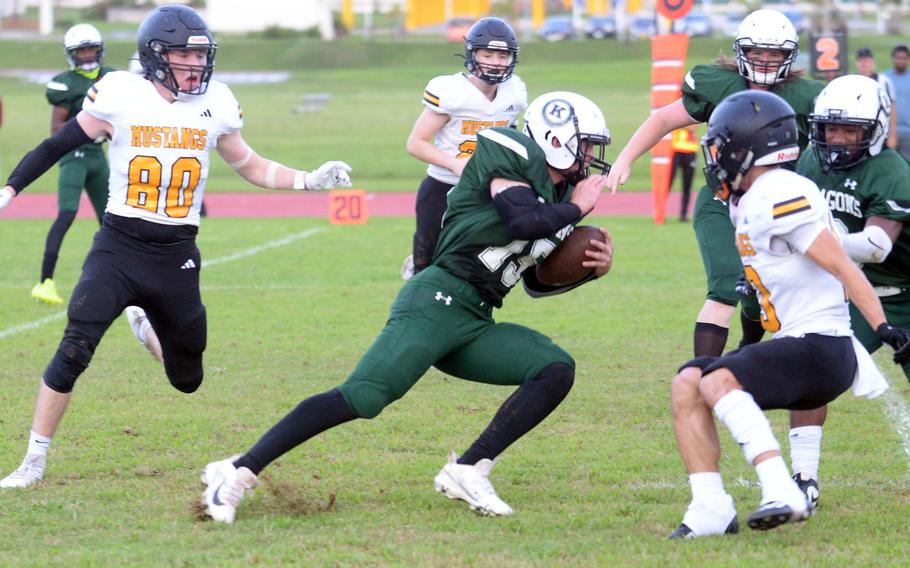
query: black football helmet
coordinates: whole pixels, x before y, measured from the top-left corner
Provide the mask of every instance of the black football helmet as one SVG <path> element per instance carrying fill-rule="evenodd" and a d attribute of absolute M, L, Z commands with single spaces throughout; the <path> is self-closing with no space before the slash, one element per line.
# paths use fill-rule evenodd
<path fill-rule="evenodd" d="M 518 61 L 519 45 L 515 32 L 509 24 L 500 18 L 492 17 L 487 17 L 479 20 L 470 28 L 464 42 L 465 54 L 465 68 L 470 72 L 488 84 L 496 84 L 504 82 L 510 78 Z M 511 62 L 505 66 L 480 65 L 475 58 L 475 52 L 479 49 L 507 51 L 512 54 Z"/>
<path fill-rule="evenodd" d="M 705 160 L 705 175 L 718 181 L 719 186 L 715 193 L 718 198 L 724 200 L 741 195 L 740 184 L 744 175 L 754 166 L 772 165 L 796 160 L 799 155 L 797 122 L 795 112 L 782 98 L 768 91 L 746 90 L 729 96 L 716 107 L 708 122 L 708 130 L 701 142 Z"/>
<path fill-rule="evenodd" d="M 178 5 L 168 5 L 153 10 L 142 23 L 138 32 L 137 41 L 139 60 L 146 77 L 161 84 L 176 96 L 180 93 L 197 95 L 205 93 L 213 72 L 217 47 L 205 22 L 195 10 L 186 6 Z M 206 65 L 202 66 L 171 65 L 168 61 L 166 55 L 169 50 L 181 50 L 196 49 L 204 49 L 207 53 Z M 197 71 L 201 73 L 199 84 L 195 89 L 185 90 L 180 88 L 173 74 L 173 69 Z"/>

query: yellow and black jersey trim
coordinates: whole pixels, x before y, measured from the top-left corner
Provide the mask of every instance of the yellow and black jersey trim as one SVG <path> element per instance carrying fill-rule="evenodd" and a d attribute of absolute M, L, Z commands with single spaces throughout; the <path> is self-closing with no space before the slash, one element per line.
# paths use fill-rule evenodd
<path fill-rule="evenodd" d="M 98 94 L 97 88 L 93 85 L 88 91 L 86 95 L 93 103 L 96 99 Z"/>
<path fill-rule="evenodd" d="M 811 207 L 809 201 L 806 197 L 802 196 L 781 202 L 774 205 L 772 211 L 773 219 L 777 219 L 804 211 L 809 210 Z"/>
<path fill-rule="evenodd" d="M 426 90 L 425 90 L 423 98 L 424 101 L 434 106 L 439 107 L 440 103 L 440 98 L 435 95 Z"/>

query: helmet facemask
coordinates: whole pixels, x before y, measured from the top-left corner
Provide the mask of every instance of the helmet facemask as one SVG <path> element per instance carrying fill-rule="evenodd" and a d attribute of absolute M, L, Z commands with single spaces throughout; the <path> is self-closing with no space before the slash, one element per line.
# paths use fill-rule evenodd
<path fill-rule="evenodd" d="M 180 94 L 195 95 L 200 95 L 206 92 L 213 73 L 217 45 L 203 36 L 193 36 L 190 40 L 200 38 L 199 43 L 193 43 L 186 45 L 166 45 L 162 42 L 156 41 L 151 42 L 149 46 L 155 59 L 156 67 L 150 78 L 158 82 L 175 96 Z M 202 65 L 189 65 L 172 63 L 168 60 L 167 53 L 177 50 L 204 50 L 206 54 L 206 63 Z M 173 72 L 178 71 L 196 73 L 199 77 L 196 87 L 188 89 L 181 88 Z M 201 39 L 205 39 L 206 43 L 201 43 Z"/>
<path fill-rule="evenodd" d="M 810 114 L 810 136 L 814 149 L 825 172 L 832 170 L 839 171 L 848 169 L 862 162 L 870 156 L 870 149 L 883 133 L 876 133 L 877 120 L 872 120 L 853 118 L 840 118 L 830 111 L 828 116 L 822 117 Z M 862 138 L 857 143 L 843 144 L 827 143 L 826 127 L 833 124 L 862 126 Z"/>
<path fill-rule="evenodd" d="M 727 149 L 730 138 L 724 135 L 717 135 L 710 137 L 706 135 L 702 138 L 701 145 L 705 162 L 704 171 L 707 178 L 715 180 L 718 188 L 714 193 L 717 198 L 726 201 L 732 196 L 739 197 L 744 193 L 740 188 L 743 177 L 753 165 L 754 153 L 749 149 L 742 148 L 737 150 Z"/>
<path fill-rule="evenodd" d="M 503 83 L 513 76 L 514 69 L 518 61 L 518 54 L 517 50 L 509 49 L 504 42 L 492 41 L 488 45 L 478 46 L 473 45 L 470 40 L 466 40 L 465 45 L 465 68 L 472 74 L 476 76 L 486 83 L 491 85 Z M 498 65 L 482 63 L 478 62 L 476 58 L 476 51 L 480 49 L 485 49 L 493 51 L 505 51 L 511 54 L 511 59 L 509 64 L 505 65 Z"/>
<path fill-rule="evenodd" d="M 746 80 L 753 84 L 767 86 L 775 85 L 786 80 L 798 55 L 798 43 L 788 40 L 780 44 L 756 43 L 750 38 L 739 38 L 734 43 L 734 51 L 739 72 Z M 748 54 L 753 49 L 766 49 L 785 52 L 786 56 L 780 63 L 763 62 L 756 62 L 749 59 Z M 765 71 L 757 71 L 757 66 L 770 69 Z"/>
<path fill-rule="evenodd" d="M 71 69 L 87 72 L 93 71 L 101 66 L 104 50 L 103 43 L 88 43 L 65 49 L 66 57 Z M 97 50 L 92 54 L 85 57 L 80 57 L 75 53 L 82 48 L 94 48 Z"/>
<path fill-rule="evenodd" d="M 611 166 L 605 159 L 606 146 L 610 144 L 612 139 L 608 136 L 582 133 L 578 131 L 577 118 L 574 117 L 576 133 L 566 145 L 567 150 L 575 154 L 577 170 L 566 175 L 568 182 L 574 185 L 589 177 L 592 169 L 599 170 L 598 175 L 605 175 L 609 173 Z"/>

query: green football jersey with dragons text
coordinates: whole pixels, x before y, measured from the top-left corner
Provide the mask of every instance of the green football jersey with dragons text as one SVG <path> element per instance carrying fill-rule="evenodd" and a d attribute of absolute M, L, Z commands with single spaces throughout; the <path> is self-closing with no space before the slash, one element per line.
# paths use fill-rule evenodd
<path fill-rule="evenodd" d="M 505 223 L 496 210 L 490 191 L 490 183 L 495 178 L 503 178 L 525 183 L 535 191 L 541 201 L 547 203 L 568 202 L 571 196 L 571 187 L 559 192 L 550 179 L 545 154 L 532 139 L 514 129 L 506 128 L 491 128 L 478 133 L 476 150 L 464 170 L 458 183 L 449 191 L 442 230 L 432 263 L 473 285 L 483 299 L 496 307 L 501 307 L 503 298 L 519 280 L 523 271 L 535 265 L 549 254 L 571 231 L 571 224 L 551 237 L 530 241 L 513 239 L 509 234 Z"/>
<path fill-rule="evenodd" d="M 46 85 L 46 97 L 49 104 L 65 108 L 69 111 L 67 118 L 69 120 L 76 116 L 82 108 L 82 104 L 86 94 L 93 84 L 99 80 L 107 73 L 114 70 L 112 67 L 102 66 L 97 79 L 91 79 L 73 70 L 65 71 L 53 77 Z M 76 150 L 94 152 L 100 154 L 104 151 L 101 144 L 90 143 L 84 145 Z"/>
<path fill-rule="evenodd" d="M 904 226 L 890 253 L 883 263 L 877 264 L 868 263 L 863 265 L 863 271 L 872 284 L 910 288 L 910 194 L 910 165 L 895 151 L 886 149 L 876 156 L 868 158 L 857 165 L 842 171 L 830 170 L 824 173 L 818 153 L 810 149 L 802 154 L 797 164 L 797 172 L 815 182 L 820 189 L 836 221 L 843 225 L 847 232 L 854 233 L 862 231 L 869 217 L 882 217 L 902 222 Z"/>
<path fill-rule="evenodd" d="M 726 68 L 716 65 L 696 65 L 686 75 L 681 86 L 683 104 L 691 117 L 699 122 L 706 123 L 717 106 L 728 96 L 749 89 L 746 80 L 734 69 Z M 810 79 L 800 78 L 775 85 L 771 88 L 771 92 L 783 98 L 794 110 L 796 114 L 799 137 L 798 143 L 801 151 L 807 147 L 809 130 L 808 117 L 813 111 L 815 99 L 824 87 L 824 83 Z M 709 185 L 714 186 L 714 180 L 709 179 Z"/>

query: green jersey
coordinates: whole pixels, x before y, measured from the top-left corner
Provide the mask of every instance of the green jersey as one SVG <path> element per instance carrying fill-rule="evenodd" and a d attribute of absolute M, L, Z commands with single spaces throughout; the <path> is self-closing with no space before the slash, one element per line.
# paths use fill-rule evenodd
<path fill-rule="evenodd" d="M 869 158 L 846 170 L 824 172 L 819 155 L 810 150 L 802 154 L 797 164 L 797 173 L 809 178 L 818 185 L 836 221 L 850 233 L 862 232 L 868 218 L 877 216 L 902 222 L 904 226 L 890 253 L 884 262 L 879 264 L 866 263 L 863 267 L 864 272 L 872 284 L 910 288 L 910 203 L 910 165 L 895 151 L 886 148 L 879 154 Z"/>
<path fill-rule="evenodd" d="M 559 192 L 550 179 L 545 154 L 534 141 L 518 131 L 508 128 L 493 128 L 479 132 L 475 152 L 466 166 L 458 183 L 449 191 L 442 229 L 432 264 L 440 267 L 471 284 L 485 301 L 496 307 L 501 307 L 503 298 L 519 280 L 523 271 L 545 258 L 572 230 L 571 224 L 549 238 L 528 241 L 513 239 L 509 234 L 505 223 L 495 208 L 490 191 L 490 182 L 497 177 L 527 183 L 544 203 L 568 202 L 571 196 L 571 186 Z"/>
<path fill-rule="evenodd" d="M 114 68 L 102 66 L 97 78 L 91 79 L 73 70 L 65 71 L 52 78 L 46 85 L 46 97 L 49 104 L 68 109 L 68 114 L 66 120 L 70 120 L 77 115 L 82 108 L 83 99 L 91 86 Z M 100 154 L 104 153 L 101 144 L 90 143 L 86 144 L 74 151 L 86 151 Z"/>
<path fill-rule="evenodd" d="M 735 93 L 748 90 L 748 83 L 737 71 L 716 65 L 697 65 L 687 73 L 681 86 L 683 103 L 688 113 L 693 119 L 703 123 L 707 122 L 717 105 L 728 96 Z M 770 90 L 781 97 L 795 110 L 796 114 L 799 137 L 798 143 L 801 151 L 807 147 L 809 130 L 808 117 L 813 111 L 815 99 L 824 87 L 824 82 L 801 78 L 774 85 Z M 709 185 L 716 183 L 709 178 Z"/>

